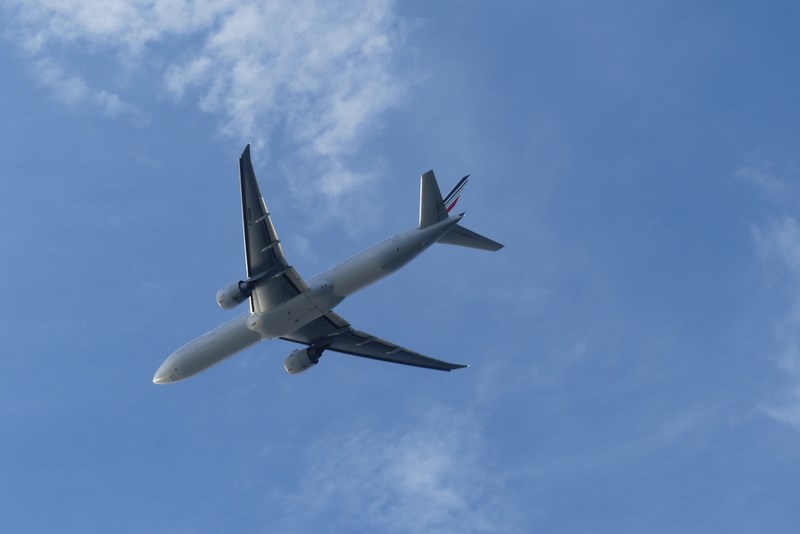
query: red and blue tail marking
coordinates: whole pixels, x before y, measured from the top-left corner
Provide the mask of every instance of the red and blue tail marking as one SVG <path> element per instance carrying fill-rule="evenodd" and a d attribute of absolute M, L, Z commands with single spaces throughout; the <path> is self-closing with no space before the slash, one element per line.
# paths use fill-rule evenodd
<path fill-rule="evenodd" d="M 448 213 L 454 208 L 467 181 L 470 175 L 466 175 L 461 179 L 446 197 L 444 200 L 444 204 L 446 209 Z"/>

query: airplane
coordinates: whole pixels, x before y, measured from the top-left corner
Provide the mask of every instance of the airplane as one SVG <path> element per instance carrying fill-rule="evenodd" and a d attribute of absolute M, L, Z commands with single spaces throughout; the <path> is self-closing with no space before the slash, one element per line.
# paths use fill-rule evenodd
<path fill-rule="evenodd" d="M 284 369 L 293 376 L 315 366 L 326 350 L 393 363 L 445 371 L 467 367 L 428 357 L 354 328 L 332 310 L 348 296 L 398 270 L 436 242 L 491 251 L 498 251 L 503 245 L 467 229 L 459 223 L 465 214 L 450 215 L 470 175 L 463 177 L 446 197 L 442 197 L 433 170 L 421 175 L 418 227 L 389 238 L 307 280 L 303 279 L 288 262 L 256 180 L 248 143 L 239 160 L 244 242 L 247 278 L 233 283 L 219 290 L 215 298 L 222 309 L 232 309 L 249 299 L 250 311 L 219 326 L 177 349 L 159 367 L 153 378 L 154 384 L 169 384 L 188 378 L 263 340 L 278 338 L 302 344 L 305 348 L 294 350 L 285 358 Z"/>

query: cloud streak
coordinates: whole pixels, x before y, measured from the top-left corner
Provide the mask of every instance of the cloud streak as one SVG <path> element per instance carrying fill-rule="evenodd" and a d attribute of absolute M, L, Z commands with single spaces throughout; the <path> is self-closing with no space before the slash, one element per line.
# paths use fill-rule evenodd
<path fill-rule="evenodd" d="M 337 202 L 370 177 L 350 170 L 349 161 L 384 112 L 400 103 L 406 90 L 394 67 L 394 58 L 405 33 L 391 1 L 255 0 L 142 0 L 138 1 L 42 0 L 23 1 L 9 0 L 6 32 L 34 60 L 33 74 L 39 84 L 51 90 L 58 101 L 70 106 L 91 105 L 109 117 L 144 117 L 141 107 L 128 101 L 141 101 L 146 95 L 124 94 L 94 87 L 92 81 L 69 72 L 63 57 L 89 62 L 95 57 L 112 57 L 120 68 L 158 69 L 155 74 L 173 100 L 193 100 L 202 111 L 220 117 L 220 132 L 239 141 L 253 141 L 260 147 L 279 138 L 313 178 L 304 180 L 304 188 L 317 190 L 327 201 Z"/>
<path fill-rule="evenodd" d="M 51 91 L 55 100 L 71 108 L 75 108 L 84 105 L 98 109 L 102 115 L 111 118 L 126 118 L 135 124 L 143 126 L 147 124 L 149 120 L 141 108 L 124 100 L 115 93 L 90 87 L 85 80 L 77 76 L 68 74 L 56 63 L 51 58 L 45 57 L 35 61 L 32 67 L 36 81 L 41 86 Z"/>
<path fill-rule="evenodd" d="M 786 308 L 773 325 L 776 348 L 774 359 L 777 366 L 792 383 L 789 391 L 783 391 L 780 395 L 780 399 L 764 404 L 764 410 L 770 417 L 800 429 L 800 223 L 795 217 L 783 216 L 753 229 L 753 237 L 759 254 L 767 272 L 777 275 L 781 281 Z M 771 175 L 769 181 L 759 180 L 755 182 L 770 193 L 778 186 L 784 188 L 784 181 Z M 763 172 L 757 175 L 764 176 Z"/>
<path fill-rule="evenodd" d="M 382 431 L 355 428 L 323 436 L 305 450 L 305 468 L 297 488 L 276 496 L 276 504 L 283 509 L 305 509 L 307 522 L 323 521 L 328 530 L 375 530 L 383 532 L 476 532 L 520 531 L 519 515 L 511 508 L 508 491 L 504 491 L 502 476 L 488 458 L 479 423 L 473 415 L 453 412 L 446 409 L 433 409 L 407 423 Z M 287 528 L 303 530 L 306 525 L 299 525 L 297 516 Z"/>
<path fill-rule="evenodd" d="M 5 7 L 12 15 L 14 27 L 11 31 L 16 41 L 30 52 L 39 52 L 67 45 L 92 45 L 102 52 L 110 51 L 127 54 L 137 54 L 142 52 L 148 44 L 162 40 L 167 35 L 181 35 L 212 26 L 217 18 L 230 11 L 236 2 L 225 0 L 100 0 L 6 0 Z"/>

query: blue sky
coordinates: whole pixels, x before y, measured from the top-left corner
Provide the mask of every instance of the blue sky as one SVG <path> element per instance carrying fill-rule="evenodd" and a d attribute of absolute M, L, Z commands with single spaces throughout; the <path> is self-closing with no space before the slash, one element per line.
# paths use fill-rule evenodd
<path fill-rule="evenodd" d="M 800 504 L 793 482 L 800 476 L 800 172 L 800 69 L 796 3 L 614 2 L 276 2 L 229 0 L 120 2 L 3 0 L 0 51 L 0 200 L 3 349 L 0 361 L 0 530 L 4 532 L 795 532 Z M 467 172 L 473 176 L 461 199 L 467 226 L 507 244 L 498 254 L 437 246 L 393 277 L 350 298 L 336 310 L 361 329 L 436 357 L 471 364 L 463 372 L 438 373 L 329 354 L 310 372 L 292 378 L 281 369 L 291 344 L 267 341 L 186 382 L 161 388 L 150 383 L 156 368 L 176 347 L 233 316 L 215 307 L 214 292 L 243 274 L 236 157 L 252 141 L 255 168 L 289 261 L 306 277 L 416 222 L 419 174 L 433 167 L 444 190 Z"/>

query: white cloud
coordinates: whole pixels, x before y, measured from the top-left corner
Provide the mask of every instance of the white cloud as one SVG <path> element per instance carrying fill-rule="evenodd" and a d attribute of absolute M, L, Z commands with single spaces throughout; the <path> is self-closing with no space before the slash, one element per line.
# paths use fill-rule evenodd
<path fill-rule="evenodd" d="M 735 176 L 754 185 L 775 207 L 788 208 L 795 206 L 800 198 L 800 171 L 792 166 L 779 166 L 768 163 L 758 166 L 745 166 L 736 171 Z"/>
<path fill-rule="evenodd" d="M 793 384 L 789 392 L 780 392 L 778 400 L 772 400 L 765 404 L 764 411 L 773 418 L 800 428 L 800 224 L 796 218 L 786 216 L 767 225 L 754 229 L 754 237 L 759 253 L 768 271 L 777 272 L 780 277 L 787 308 L 774 325 L 774 336 L 777 349 L 774 358 L 776 364 Z"/>
<path fill-rule="evenodd" d="M 764 411 L 771 417 L 776 420 L 790 425 L 796 428 L 800 429 L 800 384 L 798 382 L 782 400 L 768 404 L 763 407 Z"/>
<path fill-rule="evenodd" d="M 142 125 L 147 122 L 147 118 L 140 108 L 125 101 L 116 94 L 103 90 L 98 90 L 91 87 L 80 77 L 65 73 L 63 69 L 50 58 L 44 57 L 35 61 L 32 66 L 35 77 L 38 84 L 50 90 L 55 100 L 73 108 L 82 105 L 87 105 L 99 109 L 103 115 L 112 118 L 123 117 Z"/>
<path fill-rule="evenodd" d="M 347 194 L 370 180 L 371 175 L 351 170 L 345 162 L 357 149 L 381 112 L 395 105 L 403 96 L 402 83 L 393 75 L 391 66 L 393 51 L 401 39 L 401 32 L 388 2 L 323 2 L 316 0 L 305 0 L 291 3 L 273 2 L 266 5 L 242 4 L 220 19 L 219 27 L 209 33 L 202 49 L 195 54 L 171 65 L 166 74 L 167 87 L 177 99 L 196 94 L 201 110 L 222 116 L 222 131 L 233 137 L 254 141 L 258 147 L 267 144 L 275 127 L 280 127 L 294 144 L 303 173 L 293 172 L 297 196 L 321 196 L 326 201 L 315 205 L 315 213 L 322 206 L 327 214 L 347 214 L 340 205 Z"/>
<path fill-rule="evenodd" d="M 777 329 L 777 336 L 782 347 L 779 363 L 784 370 L 797 374 L 800 379 L 800 281 L 800 223 L 792 217 L 785 217 L 764 227 L 755 229 L 754 236 L 761 256 L 771 269 L 780 268 L 785 289 L 784 293 L 789 300 L 789 308 Z"/>
<path fill-rule="evenodd" d="M 779 176 L 766 170 L 752 167 L 742 167 L 736 172 L 736 176 L 749 181 L 756 185 L 769 194 L 778 194 L 787 189 L 787 182 Z"/>
<path fill-rule="evenodd" d="M 409 424 L 382 431 L 353 428 L 320 438 L 305 450 L 305 467 L 297 489 L 276 496 L 278 506 L 289 509 L 303 509 L 308 522 L 324 521 L 329 530 L 399 532 L 503 532 L 519 531 L 520 516 L 514 510 L 508 491 L 503 486 L 503 476 L 492 463 L 484 444 L 479 423 L 473 415 L 442 409 L 432 409 Z M 294 528 L 302 530 L 297 517 L 292 517 Z"/>
<path fill-rule="evenodd" d="M 30 51 L 34 52 L 69 44 L 77 44 L 103 47 L 107 51 L 127 53 L 140 53 L 148 43 L 158 41 L 168 34 L 185 34 L 198 29 L 211 26 L 217 17 L 231 9 L 231 5 L 237 3 L 227 0 L 6 0 L 5 7 L 13 13 L 14 33 L 17 40 Z"/>
<path fill-rule="evenodd" d="M 93 104 L 109 116 L 131 115 L 138 109 L 113 91 L 92 88 L 90 82 L 69 72 L 56 58 L 112 57 L 122 69 L 147 55 L 137 68 L 156 68 L 165 88 L 176 99 L 192 98 L 201 110 L 219 116 L 221 131 L 240 142 L 253 141 L 261 147 L 280 135 L 281 142 L 290 142 L 297 160 L 314 162 L 305 187 L 319 191 L 324 198 L 338 200 L 370 177 L 347 168 L 347 159 L 354 154 L 383 111 L 398 104 L 404 94 L 403 83 L 393 71 L 393 57 L 403 40 L 402 22 L 394 15 L 392 0 L 251 0 L 8 0 L 7 33 L 40 64 L 33 71 L 39 83 L 53 91 L 59 101 L 69 105 Z"/>

